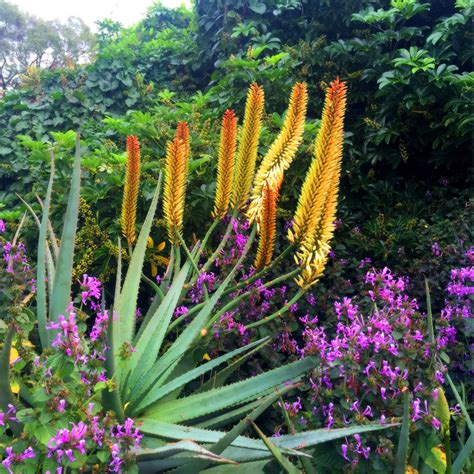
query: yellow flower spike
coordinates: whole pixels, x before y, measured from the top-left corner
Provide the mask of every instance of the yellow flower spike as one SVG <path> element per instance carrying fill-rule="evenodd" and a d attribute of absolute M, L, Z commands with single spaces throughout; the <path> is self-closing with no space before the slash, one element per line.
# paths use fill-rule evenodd
<path fill-rule="evenodd" d="M 179 246 L 179 239 L 178 235 L 182 234 L 185 196 L 188 167 L 188 162 L 186 159 L 186 151 L 182 140 L 176 138 L 168 143 L 165 168 L 164 194 L 163 197 L 163 211 L 169 240 L 172 245 Z"/>
<path fill-rule="evenodd" d="M 271 263 L 274 246 L 276 229 L 276 204 L 278 197 L 278 190 L 273 188 L 267 183 L 263 186 L 262 201 L 262 208 L 260 224 L 259 241 L 256 259 L 254 265 L 258 270 L 262 269 Z"/>
<path fill-rule="evenodd" d="M 249 89 L 246 102 L 244 120 L 241 133 L 232 190 L 231 201 L 232 207 L 240 210 L 244 208 L 247 202 L 252 184 L 256 163 L 262 116 L 264 104 L 264 92 L 263 88 L 254 82 Z"/>
<path fill-rule="evenodd" d="M 325 267 L 330 249 L 329 245 L 334 233 L 341 167 L 343 139 L 343 124 L 346 101 L 346 85 L 338 79 L 332 82 L 327 92 L 323 113 L 323 118 L 316 142 L 315 149 L 315 157 L 308 172 L 302 189 L 294 219 L 293 227 L 288 234 L 289 240 L 293 243 L 299 242 L 299 248 L 295 257 L 302 269 L 301 275 L 296 280 L 299 286 L 306 287 L 314 284 L 321 276 Z"/>
<path fill-rule="evenodd" d="M 185 158 L 186 162 L 189 162 L 190 156 L 190 145 L 189 130 L 188 123 L 186 122 L 178 122 L 176 132 L 176 138 L 181 141 L 184 147 L 185 154 Z"/>
<path fill-rule="evenodd" d="M 343 132 L 343 123 L 345 111 L 347 89 L 345 83 L 336 78 L 327 89 L 321 124 L 316 140 L 313 160 L 306 176 L 298 202 L 297 208 L 293 220 L 293 226 L 288 232 L 288 238 L 292 244 L 308 238 L 312 238 L 319 224 L 330 186 L 334 173 L 339 175 L 342 156 Z"/>
<path fill-rule="evenodd" d="M 222 219 L 225 215 L 229 206 L 232 190 L 232 185 L 234 173 L 235 153 L 236 148 L 237 128 L 237 119 L 233 110 L 229 109 L 225 111 L 222 120 L 218 160 L 217 179 L 216 191 L 214 205 L 214 209 L 212 213 L 212 217 Z"/>
<path fill-rule="evenodd" d="M 140 148 L 137 136 L 127 136 L 127 158 L 124 191 L 122 205 L 121 223 L 122 233 L 130 246 L 135 242 L 135 234 L 136 212 L 138 193 L 139 189 L 140 169 Z"/>
<path fill-rule="evenodd" d="M 297 150 L 302 140 L 304 128 L 308 96 L 306 83 L 296 83 L 293 88 L 291 95 L 287 114 L 282 129 L 280 133 L 273 143 L 262 161 L 255 177 L 247 216 L 250 222 L 255 220 L 259 223 L 262 207 L 263 195 L 262 193 L 265 183 L 269 183 L 273 187 L 279 188 L 283 180 L 284 172 L 288 169 L 294 158 Z"/>

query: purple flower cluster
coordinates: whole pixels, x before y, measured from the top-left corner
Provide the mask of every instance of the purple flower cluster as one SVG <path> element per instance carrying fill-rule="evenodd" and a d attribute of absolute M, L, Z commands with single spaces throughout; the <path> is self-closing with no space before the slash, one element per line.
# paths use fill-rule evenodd
<path fill-rule="evenodd" d="M 65 458 L 70 462 L 75 462 L 75 458 L 74 454 L 76 450 L 82 454 L 86 454 L 86 440 L 87 426 L 82 421 L 76 424 L 73 423 L 71 429 L 60 429 L 48 442 L 48 457 L 56 456 L 55 457 L 59 464 Z"/>
<path fill-rule="evenodd" d="M 28 291 L 34 292 L 36 288 L 36 282 L 33 276 L 31 268 L 28 261 L 25 245 L 21 242 L 20 242 L 15 245 L 9 241 L 4 241 L 0 240 L 0 251 L 2 256 L 2 260 L 5 266 L 5 272 L 18 280 L 25 288 Z"/>
<path fill-rule="evenodd" d="M 58 349 L 68 356 L 74 358 L 75 364 L 88 362 L 85 353 L 85 349 L 83 343 L 79 334 L 76 322 L 76 314 L 73 309 L 72 304 L 68 306 L 66 316 L 62 315 L 58 315 L 58 322 L 51 322 L 47 327 L 48 330 L 56 330 L 58 331 L 52 344 L 52 346 Z"/>
<path fill-rule="evenodd" d="M 203 272 L 198 278 L 196 282 L 191 289 L 189 293 L 189 298 L 190 296 L 192 302 L 196 304 L 200 302 L 204 295 L 205 291 L 209 292 L 213 292 L 216 282 L 216 277 L 214 273 L 210 272 Z"/>
<path fill-rule="evenodd" d="M 7 447 L 5 451 L 6 451 L 6 456 L 2 463 L 2 464 L 9 474 L 13 474 L 14 471 L 11 468 L 12 465 L 20 464 L 24 462 L 26 459 L 30 459 L 35 458 L 35 454 L 33 448 L 30 446 L 21 453 L 17 453 L 13 452 L 13 447 Z"/>
<path fill-rule="evenodd" d="M 368 459 L 370 451 L 370 447 L 363 447 L 362 442 L 360 435 L 356 434 L 354 436 L 354 441 L 349 441 L 346 437 L 346 442 L 341 445 L 342 454 L 345 460 L 349 462 L 354 466 L 356 465 L 361 457 Z"/>
<path fill-rule="evenodd" d="M 81 281 L 78 282 L 81 288 L 81 298 L 82 304 L 88 306 L 92 309 L 95 310 L 99 309 L 99 302 L 101 295 L 102 284 L 100 280 L 94 277 L 84 274 Z"/>
<path fill-rule="evenodd" d="M 142 436 L 139 432 L 138 428 L 134 427 L 134 421 L 130 418 L 126 419 L 123 425 L 120 424 L 112 425 L 107 432 L 104 426 L 108 420 L 107 415 L 105 418 L 105 423 L 101 423 L 99 416 L 91 416 L 89 425 L 81 421 L 76 424 L 71 423 L 71 429 L 60 429 L 48 442 L 48 458 L 54 457 L 58 463 L 68 462 L 75 463 L 77 454 L 86 454 L 89 449 L 107 448 L 110 452 L 111 460 L 109 464 L 109 472 L 122 472 L 124 461 L 130 451 L 139 449 Z"/>

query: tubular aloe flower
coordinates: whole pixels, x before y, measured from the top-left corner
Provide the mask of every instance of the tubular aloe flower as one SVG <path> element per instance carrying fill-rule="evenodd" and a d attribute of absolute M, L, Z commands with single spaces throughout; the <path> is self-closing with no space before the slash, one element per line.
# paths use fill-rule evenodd
<path fill-rule="evenodd" d="M 264 104 L 264 92 L 263 88 L 254 82 L 250 87 L 247 97 L 244 119 L 236 164 L 236 171 L 234 177 L 231 203 L 233 207 L 241 210 L 246 204 L 251 187 L 254 174 L 258 148 L 258 142 L 260 133 L 262 116 Z"/>
<path fill-rule="evenodd" d="M 121 220 L 122 234 L 126 238 L 129 245 L 133 244 L 135 240 L 136 208 L 139 188 L 140 170 L 140 150 L 138 138 L 135 136 L 127 136 L 127 157 L 125 181 L 122 208 Z"/>
<path fill-rule="evenodd" d="M 179 138 L 175 138 L 174 140 L 168 143 L 165 168 L 165 175 L 163 205 L 163 209 L 167 230 L 169 240 L 172 245 L 179 245 L 179 236 L 182 231 L 185 195 L 188 167 L 187 155 L 185 145 Z"/>
<path fill-rule="evenodd" d="M 234 170 L 237 128 L 237 119 L 233 110 L 229 109 L 223 114 L 221 129 L 217 176 L 217 183 L 213 214 L 211 215 L 215 218 L 223 218 L 228 209 L 232 190 L 232 186 Z"/>
<path fill-rule="evenodd" d="M 288 232 L 289 242 L 300 244 L 296 257 L 297 262 L 303 266 L 303 272 L 297 281 L 300 286 L 314 284 L 321 275 L 327 260 L 327 255 L 330 249 L 329 243 L 333 235 L 340 179 L 343 139 L 343 125 L 345 110 L 347 89 L 345 83 L 337 79 L 331 83 L 326 95 L 321 126 L 315 145 L 315 156 L 305 179 L 295 214 L 293 227 Z"/>
<path fill-rule="evenodd" d="M 260 228 L 259 243 L 256 258 L 254 265 L 259 270 L 268 265 L 271 261 L 273 252 L 276 229 L 276 204 L 278 197 L 278 190 L 265 183 L 263 188 L 262 197 L 262 207 L 260 223 Z"/>
<path fill-rule="evenodd" d="M 279 188 L 283 179 L 284 173 L 289 167 L 295 156 L 297 149 L 301 142 L 303 135 L 307 103 L 307 88 L 305 83 L 298 83 L 294 85 L 291 95 L 288 110 L 281 132 L 271 146 L 263 160 L 259 168 L 255 177 L 251 196 L 251 200 L 247 214 L 250 221 L 257 220 L 258 224 L 262 213 L 263 189 L 266 182 L 275 187 Z"/>

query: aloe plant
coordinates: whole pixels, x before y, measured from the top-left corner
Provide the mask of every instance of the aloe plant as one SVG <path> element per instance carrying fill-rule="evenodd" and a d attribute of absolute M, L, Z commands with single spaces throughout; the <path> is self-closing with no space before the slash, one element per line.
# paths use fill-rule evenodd
<path fill-rule="evenodd" d="M 215 223 L 203 240 L 188 250 L 177 224 L 181 221 L 170 211 L 170 236 L 173 240 L 173 251 L 161 286 L 153 285 L 156 294 L 140 327 L 136 328 L 136 311 L 148 238 L 160 197 L 161 174 L 147 214 L 131 253 L 128 267 L 122 279 L 121 249 L 119 244 L 117 273 L 114 298 L 107 314 L 105 300 L 101 312 L 107 315 L 107 349 L 104 354 L 104 364 L 107 383 L 99 388 L 104 409 L 110 411 L 120 424 L 132 418 L 137 422 L 145 438 L 140 449 L 135 451 L 140 468 L 151 473 L 178 467 L 178 472 L 194 472 L 208 468 L 215 463 L 226 464 L 228 470 L 237 463 L 258 462 L 276 457 L 284 468 L 289 466 L 288 456 L 309 457 L 302 449 L 353 434 L 389 428 L 392 424 L 353 426 L 341 429 L 312 431 L 285 436 L 270 441 L 258 430 L 261 440 L 243 436 L 245 429 L 283 394 L 287 392 L 307 373 L 316 367 L 315 358 L 308 357 L 234 383 L 227 383 L 229 378 L 248 357 L 269 342 L 268 338 L 258 340 L 200 364 L 196 364 L 192 354 L 209 326 L 223 310 L 220 306 L 222 299 L 241 285 L 235 281 L 236 274 L 250 251 L 258 228 L 266 224 L 256 219 L 242 253 L 218 288 L 193 308 L 193 317 L 172 343 L 165 337 L 175 324 L 172 319 L 178 305 L 203 270 L 198 264 L 199 256 L 204 251 Z M 54 169 L 52 165 L 50 180 L 39 225 L 38 258 L 37 321 L 41 344 L 46 351 L 61 329 L 57 322 L 70 310 L 74 248 L 80 195 L 80 140 L 78 135 L 69 196 L 59 248 L 57 254 L 48 241 L 48 232 L 52 243 L 56 240 L 49 227 L 49 211 L 53 189 Z M 12 324 L 4 345 L 0 366 L 3 390 L 0 399 L 2 410 L 15 399 L 8 382 Z M 35 408 L 35 395 L 30 387 L 22 385 L 18 403 Z M 299 281 L 313 284 L 322 267 L 320 259 L 307 276 Z M 244 417 L 230 432 L 212 431 L 206 428 L 231 424 Z M 200 389 L 193 391 L 190 384 L 206 376 L 209 381 Z M 179 161 L 185 154 L 177 138 L 174 146 Z M 269 319 L 282 315 L 291 306 L 291 301 L 272 315 Z M 337 165 L 327 179 L 335 183 L 337 179 Z M 324 219 L 331 219 L 331 212 L 323 202 Z M 267 273 L 268 265 L 253 277 Z M 11 427 L 21 432 L 21 426 L 11 423 Z M 327 206 L 334 208 L 334 195 Z M 328 249 L 326 236 L 322 252 Z M 305 290 L 303 284 L 298 296 Z M 297 269 L 290 276 L 302 271 Z"/>

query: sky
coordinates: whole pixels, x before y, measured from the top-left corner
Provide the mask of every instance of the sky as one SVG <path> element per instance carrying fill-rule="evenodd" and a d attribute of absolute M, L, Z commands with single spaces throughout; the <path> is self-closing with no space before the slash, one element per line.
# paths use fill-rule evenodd
<path fill-rule="evenodd" d="M 103 19 L 107 17 L 120 22 L 125 26 L 129 26 L 140 20 L 145 15 L 147 8 L 155 2 L 152 0 L 10 0 L 10 1 L 29 13 L 44 19 L 49 20 L 57 19 L 64 20 L 71 16 L 82 18 L 84 22 L 94 29 L 94 22 Z M 161 0 L 163 5 L 169 7 L 176 7 L 184 4 L 189 7 L 191 2 L 188 0 Z"/>

